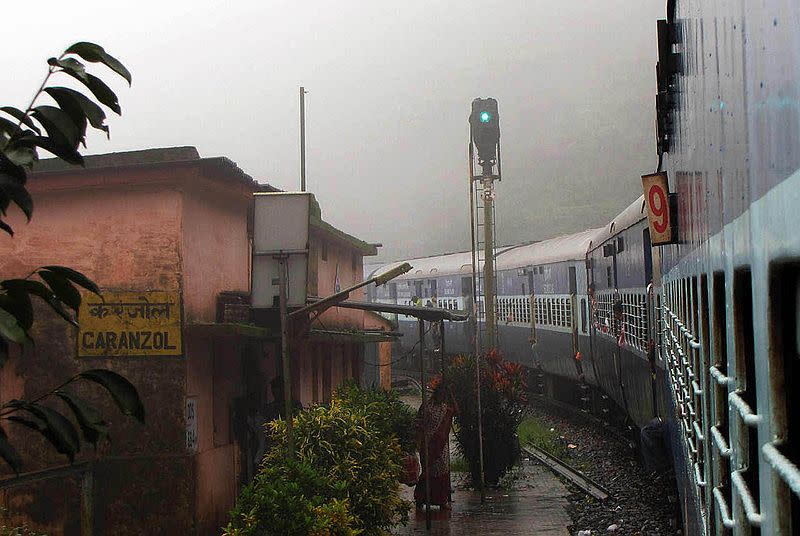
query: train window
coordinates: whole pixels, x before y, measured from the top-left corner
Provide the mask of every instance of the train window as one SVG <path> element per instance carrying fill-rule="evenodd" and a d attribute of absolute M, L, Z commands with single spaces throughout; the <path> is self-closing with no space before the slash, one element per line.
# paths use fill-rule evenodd
<path fill-rule="evenodd" d="M 755 358 L 753 312 L 752 281 L 751 271 L 745 268 L 734 271 L 733 300 L 735 350 L 735 374 L 741 396 L 755 413 L 757 410 Z M 759 497 L 758 465 L 759 455 L 757 430 L 742 424 L 739 440 L 748 447 L 746 452 L 742 452 L 742 457 L 746 471 L 744 476 L 752 496 Z"/>
<path fill-rule="evenodd" d="M 770 402 L 773 408 L 772 416 L 775 420 L 779 451 L 796 465 L 800 464 L 800 398 L 791 392 L 785 380 L 797 378 L 800 373 L 800 308 L 800 263 L 782 263 L 771 268 L 770 275 L 768 322 L 770 333 L 770 353 L 769 357 L 770 377 Z M 779 521 L 778 526 L 786 527 L 785 534 L 796 533 L 800 527 L 800 498 L 789 489 L 786 483 L 782 481 L 778 495 L 782 501 L 790 501 L 789 508 L 780 508 L 777 514 L 784 516 Z"/>

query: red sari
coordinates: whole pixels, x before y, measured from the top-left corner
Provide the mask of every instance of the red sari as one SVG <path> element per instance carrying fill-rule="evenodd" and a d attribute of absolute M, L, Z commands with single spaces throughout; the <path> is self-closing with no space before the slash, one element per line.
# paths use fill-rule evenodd
<path fill-rule="evenodd" d="M 426 481 L 426 472 L 430 469 L 430 503 L 444 507 L 448 504 L 450 491 L 450 465 L 448 440 L 455 411 L 451 405 L 444 402 L 438 403 L 431 401 L 426 404 L 424 415 L 421 407 L 417 415 L 417 440 L 419 448 L 422 473 L 415 488 L 414 497 L 417 505 L 424 504 L 426 499 L 425 485 Z M 430 464 L 426 461 L 424 443 L 426 429 L 427 433 L 428 458 L 430 458 Z"/>

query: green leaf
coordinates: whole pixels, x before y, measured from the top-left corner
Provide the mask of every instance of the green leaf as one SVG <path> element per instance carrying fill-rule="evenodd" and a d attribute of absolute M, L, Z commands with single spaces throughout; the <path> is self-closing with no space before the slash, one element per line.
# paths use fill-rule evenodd
<path fill-rule="evenodd" d="M 38 296 L 47 302 L 54 296 L 51 290 L 42 283 L 41 282 L 28 279 L 9 279 L 7 280 L 0 281 L 0 288 L 11 291 L 23 291 Z"/>
<path fill-rule="evenodd" d="M 127 68 L 119 61 L 110 55 L 100 46 L 96 44 L 88 42 L 78 42 L 69 47 L 64 54 L 76 54 L 86 61 L 95 63 L 99 62 L 102 63 L 123 77 L 131 85 L 131 75 Z"/>
<path fill-rule="evenodd" d="M 140 423 L 144 423 L 145 416 L 144 407 L 136 389 L 127 379 L 120 375 L 109 370 L 97 369 L 93 369 L 77 375 L 81 378 L 100 384 L 108 391 L 123 414 L 130 415 L 137 419 Z"/>
<path fill-rule="evenodd" d="M 85 118 L 83 118 L 83 124 L 77 124 L 69 114 L 59 108 L 52 106 L 43 105 L 33 109 L 32 116 L 43 125 L 50 138 L 63 144 L 72 147 L 77 147 L 82 138 L 81 130 L 85 131 Z"/>
<path fill-rule="evenodd" d="M 22 139 L 14 139 L 10 141 L 3 151 L 5 156 L 15 165 L 31 168 L 34 162 L 38 161 L 38 154 L 30 141 L 36 137 L 27 137 Z"/>
<path fill-rule="evenodd" d="M 116 94 L 100 79 L 88 73 L 84 73 L 83 77 L 78 76 L 71 71 L 64 71 L 68 74 L 74 77 L 80 81 L 90 90 L 100 103 L 104 104 L 119 115 L 121 115 L 121 111 Z"/>
<path fill-rule="evenodd" d="M 24 426 L 41 434 L 44 429 L 45 429 L 45 425 L 41 423 L 38 419 L 30 419 L 17 415 L 12 415 L 7 418 L 8 420 Z M 20 402 L 19 400 L 14 402 Z M 9 405 L 3 406 L 5 407 Z"/>
<path fill-rule="evenodd" d="M 0 109 L 13 117 L 27 126 L 39 135 L 42 135 L 40 130 L 31 119 L 29 116 L 26 116 L 25 112 L 13 107 L 9 106 L 3 106 L 5 107 L 0 107 Z"/>
<path fill-rule="evenodd" d="M 48 64 L 54 67 L 60 67 L 66 73 L 83 82 L 87 80 L 87 75 L 84 64 L 73 58 L 63 58 L 65 59 L 50 58 L 48 60 Z"/>
<path fill-rule="evenodd" d="M 0 171 L 0 190 L 22 210 L 29 222 L 31 218 L 33 210 L 33 201 L 27 189 L 16 179 Z"/>
<path fill-rule="evenodd" d="M 85 137 L 88 120 L 81 106 L 68 97 L 59 96 L 59 99 L 56 101 L 60 110 L 65 113 L 76 127 L 78 131 L 78 139 L 85 147 Z"/>
<path fill-rule="evenodd" d="M 40 147 L 45 150 L 73 165 L 79 165 L 84 166 L 84 162 L 83 158 L 77 150 L 77 147 L 68 145 L 48 137 L 32 136 L 15 142 L 19 145 L 23 145 L 27 147 Z"/>
<path fill-rule="evenodd" d="M 76 395 L 62 390 L 59 390 L 54 393 L 61 398 L 70 408 L 75 416 L 80 426 L 84 438 L 87 442 L 95 444 L 100 440 L 107 436 L 108 430 L 108 424 L 96 409 L 87 402 Z"/>
<path fill-rule="evenodd" d="M 68 322 L 77 327 L 78 325 L 74 319 L 64 308 L 62 304 L 49 288 L 41 282 L 27 279 L 11 279 L 0 282 L 0 288 L 12 291 L 23 291 L 38 296 L 50 305 L 53 310 Z"/>
<path fill-rule="evenodd" d="M 21 290 L 16 289 L 8 291 L 4 294 L 0 294 L 0 307 L 14 316 L 22 329 L 26 331 L 30 328 L 33 322 L 33 309 L 29 294 Z"/>
<path fill-rule="evenodd" d="M 8 341 L 0 336 L 0 368 L 2 368 L 9 357 L 9 348 Z"/>
<path fill-rule="evenodd" d="M 0 153 L 0 172 L 6 173 L 14 178 L 19 182 L 24 185 L 27 179 L 27 175 L 23 167 L 16 165 L 10 160 L 5 155 L 1 150 Z"/>
<path fill-rule="evenodd" d="M 71 281 L 99 296 L 100 294 L 100 290 L 96 284 L 90 279 L 81 273 L 73 269 L 66 267 L 54 265 L 49 266 L 44 266 L 43 269 L 49 270 L 65 277 Z"/>
<path fill-rule="evenodd" d="M 21 466 L 21 460 L 16 450 L 10 442 L 7 435 L 4 430 L 0 426 L 0 456 L 17 474 Z"/>
<path fill-rule="evenodd" d="M 64 87 L 49 87 L 44 89 L 66 112 L 68 108 L 79 108 L 87 119 L 93 128 L 105 131 L 108 136 L 110 128 L 105 124 L 106 116 L 104 111 L 96 104 L 80 92 Z"/>
<path fill-rule="evenodd" d="M 47 284 L 53 291 L 56 297 L 62 302 L 77 312 L 81 302 L 81 297 L 79 292 L 69 280 L 61 274 L 47 270 L 40 270 L 37 273 Z"/>
<path fill-rule="evenodd" d="M 24 344 L 30 341 L 24 329 L 19 324 L 16 318 L 10 313 L 0 307 L 0 336 L 19 344 Z"/>
<path fill-rule="evenodd" d="M 70 315 L 68 311 L 64 308 L 62 303 L 56 296 L 52 296 L 51 298 L 47 300 L 52 309 L 60 316 L 69 323 L 76 327 L 80 326 L 73 316 Z"/>
<path fill-rule="evenodd" d="M 13 400 L 6 405 L 34 415 L 39 422 L 31 421 L 21 417 L 9 418 L 32 429 L 37 430 L 54 446 L 59 453 L 64 454 L 73 462 L 75 454 L 80 450 L 80 437 L 73 423 L 61 413 L 49 407 L 21 400 Z"/>
<path fill-rule="evenodd" d="M 14 123 L 4 117 L 0 117 L 0 133 L 4 133 L 9 137 L 18 130 L 18 126 Z"/>

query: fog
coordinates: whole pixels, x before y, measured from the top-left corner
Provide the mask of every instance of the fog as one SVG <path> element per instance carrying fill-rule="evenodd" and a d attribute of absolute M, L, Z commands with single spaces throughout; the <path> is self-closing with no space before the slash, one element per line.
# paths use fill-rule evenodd
<path fill-rule="evenodd" d="M 298 86 L 306 86 L 308 188 L 318 196 L 325 220 L 367 241 L 383 243 L 380 260 L 469 249 L 467 157 L 469 104 L 474 97 L 494 97 L 499 101 L 504 179 L 497 186 L 498 242 L 506 243 L 529 241 L 602 224 L 641 193 L 640 175 L 655 169 L 654 119 L 656 20 L 663 17 L 665 2 L 648 0 L 470 1 L 206 2 L 195 0 L 160 2 L 15 2 L 3 6 L 5 47 L 0 50 L 0 64 L 6 72 L 2 105 L 26 106 L 46 71 L 45 60 L 75 41 L 94 41 L 125 63 L 134 75 L 132 88 L 103 72 L 120 97 L 124 117 L 110 117 L 111 141 L 95 134 L 89 138 L 87 154 L 182 145 L 195 145 L 203 156 L 227 156 L 254 178 L 288 190 L 299 189 Z"/>

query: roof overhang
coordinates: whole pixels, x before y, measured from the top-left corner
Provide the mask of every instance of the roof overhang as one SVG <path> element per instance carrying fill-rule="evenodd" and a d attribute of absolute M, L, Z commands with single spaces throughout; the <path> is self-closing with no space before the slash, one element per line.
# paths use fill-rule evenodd
<path fill-rule="evenodd" d="M 427 321 L 464 321 L 468 320 L 470 315 L 467 311 L 445 309 L 430 307 L 422 307 L 369 302 L 351 301 L 347 300 L 336 304 L 335 306 L 345 308 L 404 315 L 413 317 Z"/>

